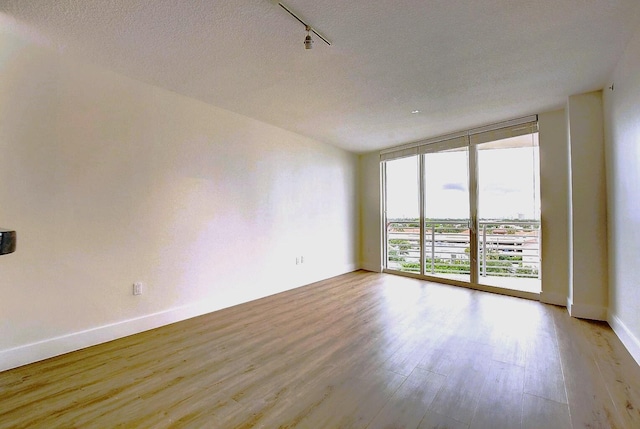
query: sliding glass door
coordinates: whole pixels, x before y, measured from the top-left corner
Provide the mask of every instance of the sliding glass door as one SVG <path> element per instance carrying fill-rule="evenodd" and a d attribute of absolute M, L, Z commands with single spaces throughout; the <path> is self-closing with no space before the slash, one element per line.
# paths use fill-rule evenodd
<path fill-rule="evenodd" d="M 470 131 L 451 137 L 430 141 L 381 154 L 384 175 L 385 229 L 385 269 L 395 271 L 447 281 L 461 282 L 533 292 L 540 292 L 540 209 L 538 139 L 536 117 Z"/>
<path fill-rule="evenodd" d="M 478 256 L 479 274 L 478 283 L 486 285 L 510 288 L 533 292 L 540 292 L 540 213 L 538 133 L 534 133 L 520 136 L 489 141 L 476 144 L 477 154 L 478 188 Z"/>
<path fill-rule="evenodd" d="M 386 268 L 394 270 L 418 274 L 422 272 L 421 268 L 420 223 L 419 160 L 417 155 L 409 157 L 388 161 L 385 166 L 386 184 L 386 235 L 387 239 L 386 254 Z"/>
<path fill-rule="evenodd" d="M 424 233 L 425 274 L 435 277 L 469 282 L 471 271 L 469 200 L 468 146 L 437 150 L 425 153 L 423 161 L 424 169 Z"/>

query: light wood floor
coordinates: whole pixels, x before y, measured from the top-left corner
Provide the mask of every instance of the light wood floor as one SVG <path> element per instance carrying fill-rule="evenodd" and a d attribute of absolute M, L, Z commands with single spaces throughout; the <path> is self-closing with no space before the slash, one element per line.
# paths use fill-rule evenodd
<path fill-rule="evenodd" d="M 157 428 L 171 427 L 242 428 L 545 428 L 640 428 L 640 370 L 607 324 L 571 319 L 565 309 L 535 302 L 390 275 L 356 272 L 256 301 L 9 371 L 0 373 L 0 427 Z"/>

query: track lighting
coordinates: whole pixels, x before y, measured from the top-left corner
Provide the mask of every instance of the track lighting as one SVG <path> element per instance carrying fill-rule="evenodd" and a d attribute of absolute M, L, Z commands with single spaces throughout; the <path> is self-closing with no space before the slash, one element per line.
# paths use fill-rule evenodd
<path fill-rule="evenodd" d="M 312 27 L 308 24 L 281 2 L 278 2 L 278 5 L 305 26 L 305 31 L 306 29 L 307 34 L 304 40 L 304 46 L 306 50 L 312 49 L 314 42 L 310 34 L 312 32 L 322 40 L 328 45 L 331 46 L 331 44 L 328 40 Z"/>
<path fill-rule="evenodd" d="M 14 252 L 16 248 L 16 244 L 17 238 L 15 231 L 0 229 L 0 255 L 8 254 Z"/>
<path fill-rule="evenodd" d="M 310 35 L 310 27 L 308 26 L 306 26 L 307 35 L 306 36 L 304 42 L 305 49 L 312 49 L 313 45 L 313 40 Z"/>

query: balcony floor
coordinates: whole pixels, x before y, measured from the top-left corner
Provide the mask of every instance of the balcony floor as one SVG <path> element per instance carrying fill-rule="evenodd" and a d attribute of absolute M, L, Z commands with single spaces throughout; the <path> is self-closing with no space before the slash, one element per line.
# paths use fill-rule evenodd
<path fill-rule="evenodd" d="M 540 279 L 492 276 L 481 276 L 479 280 L 479 284 L 487 286 L 499 287 L 500 288 L 526 292 L 537 293 L 541 293 L 541 283 Z M 469 275 L 451 274 L 432 274 L 428 273 L 429 276 L 465 282 L 469 282 Z"/>
<path fill-rule="evenodd" d="M 541 283 L 540 279 L 505 277 L 488 276 L 479 278 L 479 283 L 483 285 L 493 286 L 502 288 L 527 292 L 537 293 L 541 293 Z"/>

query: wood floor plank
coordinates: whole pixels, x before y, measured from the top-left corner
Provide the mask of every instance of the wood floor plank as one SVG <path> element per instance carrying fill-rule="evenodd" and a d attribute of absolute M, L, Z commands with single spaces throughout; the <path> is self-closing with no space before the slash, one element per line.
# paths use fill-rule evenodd
<path fill-rule="evenodd" d="M 526 355 L 528 342 L 521 336 L 509 334 L 503 334 L 492 346 L 492 354 L 491 358 L 496 361 L 520 366 L 525 367 L 526 365 Z"/>
<path fill-rule="evenodd" d="M 425 416 L 421 423 L 418 427 L 418 429 L 468 429 L 469 425 L 455 420 L 437 413 L 433 412 L 428 412 Z"/>
<path fill-rule="evenodd" d="M 430 349 L 421 359 L 416 366 L 423 369 L 447 376 L 456 371 L 456 363 L 458 359 L 458 354 L 459 346 L 453 345 L 456 341 L 464 341 L 461 339 L 451 339 L 447 340 L 443 340 L 443 344 L 436 348 Z"/>
<path fill-rule="evenodd" d="M 522 415 L 516 411 L 522 409 L 524 382 L 524 368 L 520 366 L 501 362 L 493 361 L 491 365 L 480 394 L 479 401 L 470 425 L 470 429 L 520 429 L 522 424 Z"/>
<path fill-rule="evenodd" d="M 541 428 L 552 429 L 568 429 L 572 428 L 568 405 L 532 395 L 524 394 L 523 401 L 523 429 L 537 429 Z"/>
<path fill-rule="evenodd" d="M 582 322 L 569 316 L 564 312 L 559 310 L 553 312 L 558 329 L 558 343 L 562 361 L 569 407 L 573 427 L 616 428 L 624 428 L 615 406 L 611 400 L 607 391 L 605 382 L 595 362 L 593 353 L 585 338 L 581 336 L 578 326 Z"/>
<path fill-rule="evenodd" d="M 445 376 L 428 371 L 416 367 L 404 382 L 382 409 L 366 429 L 416 429 L 423 419 L 433 400 L 442 386 Z"/>
<path fill-rule="evenodd" d="M 337 384 L 327 391 L 326 399 L 312 410 L 297 423 L 298 427 L 319 428 L 365 428 L 406 379 L 404 376 L 388 371 L 383 370 L 366 379 L 345 377 Z"/>
<path fill-rule="evenodd" d="M 396 276 L 359 271 L 79 351 L 0 373 L 0 428 L 118 428 L 376 428 L 467 428 L 471 427 L 548 428 L 582 427 L 640 428 L 640 370 L 608 325 L 571 319 L 564 309 L 524 300 Z"/>
<path fill-rule="evenodd" d="M 555 338 L 541 335 L 530 341 L 527 350 L 527 355 L 525 367 L 525 379 L 524 392 L 530 394 L 538 396 L 562 403 L 567 403 L 567 399 L 565 387 L 565 380 L 561 361 L 557 343 Z"/>
<path fill-rule="evenodd" d="M 610 397 L 623 424 L 630 427 L 640 421 L 640 368 L 607 324 L 603 323 L 582 321 L 579 325 L 593 351 L 595 364 L 602 375 Z"/>
<path fill-rule="evenodd" d="M 482 389 L 490 367 L 490 363 L 487 352 L 482 348 L 480 343 L 471 342 L 477 349 L 467 346 L 459 349 L 454 371 L 447 376 L 442 387 L 434 400 L 430 409 L 435 412 L 466 424 L 470 424 L 479 401 Z"/>

